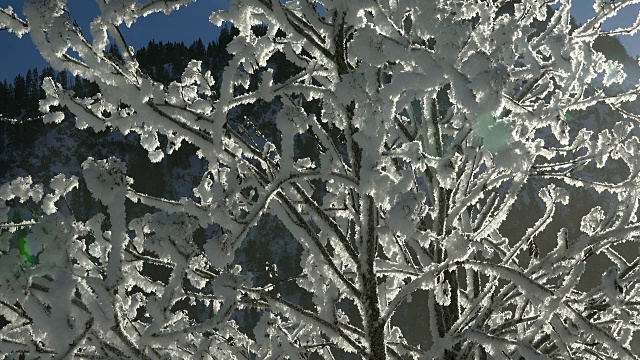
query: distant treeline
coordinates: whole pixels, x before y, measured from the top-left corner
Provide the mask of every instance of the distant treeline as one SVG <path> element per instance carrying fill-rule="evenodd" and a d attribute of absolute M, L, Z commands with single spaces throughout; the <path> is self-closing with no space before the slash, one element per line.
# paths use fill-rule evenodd
<path fill-rule="evenodd" d="M 226 49 L 227 44 L 239 33 L 238 29 L 234 27 L 223 27 L 217 41 L 213 41 L 205 45 L 201 39 L 198 39 L 189 46 L 181 42 L 174 43 L 170 42 L 163 43 L 152 40 L 147 46 L 140 49 L 136 52 L 136 57 L 142 70 L 154 79 L 166 85 L 172 81 L 179 79 L 182 73 L 190 60 L 198 60 L 203 62 L 202 68 L 214 72 L 221 71 L 228 62 L 230 57 Z"/>
<path fill-rule="evenodd" d="M 153 40 L 136 52 L 136 57 L 141 69 L 153 79 L 167 85 L 172 81 L 179 80 L 182 73 L 191 59 L 202 61 L 203 70 L 211 70 L 215 79 L 220 77 L 222 71 L 231 57 L 225 47 L 239 32 L 237 28 L 227 26 L 222 28 L 217 41 L 212 41 L 205 45 L 200 38 L 188 46 L 181 42 L 157 42 Z M 25 75 L 19 74 L 10 82 L 6 80 L 0 82 L 0 117 L 15 119 L 26 119 L 40 116 L 38 101 L 45 97 L 41 85 L 44 78 L 51 77 L 65 89 L 74 91 L 77 96 L 86 97 L 95 95 L 99 90 L 97 86 L 91 82 L 78 76 L 74 76 L 67 72 L 57 72 L 49 66 L 41 70 L 37 68 L 29 69 Z M 123 60 L 116 46 L 112 45 L 107 50 L 105 55 L 115 61 Z M 266 32 L 266 26 L 254 26 L 254 33 L 258 36 L 263 36 Z"/>
<path fill-rule="evenodd" d="M 6 81 L 0 82 L 0 116 L 7 118 L 13 118 L 22 119 L 35 117 L 40 115 L 38 101 L 44 98 L 44 92 L 41 88 L 42 80 L 47 77 L 52 77 L 66 89 L 74 90 L 78 94 L 96 93 L 98 87 L 86 80 L 82 79 L 78 76 L 74 77 L 67 72 L 58 72 L 50 67 L 46 67 L 40 71 L 37 67 L 27 71 L 26 75 L 19 74 L 10 82 Z"/>

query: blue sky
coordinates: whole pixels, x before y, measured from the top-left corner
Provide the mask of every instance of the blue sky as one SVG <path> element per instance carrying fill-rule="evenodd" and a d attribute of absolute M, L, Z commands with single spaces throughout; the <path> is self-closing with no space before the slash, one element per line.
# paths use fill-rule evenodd
<path fill-rule="evenodd" d="M 610 30 L 616 27 L 633 25 L 640 11 L 640 5 L 631 5 L 621 12 L 614 18 L 606 22 L 603 27 L 604 30 Z M 585 23 L 586 19 L 593 17 L 596 14 L 592 7 L 593 1 L 581 0 L 574 0 L 573 3 L 572 14 L 579 24 Z M 623 35 L 618 37 L 619 38 L 629 54 L 633 57 L 640 55 L 640 33 L 633 36 Z"/>
<path fill-rule="evenodd" d="M 139 20 L 130 29 L 123 26 L 122 30 L 131 46 L 138 49 L 153 39 L 157 41 L 183 41 L 186 45 L 190 44 L 199 37 L 206 43 L 217 38 L 220 29 L 208 22 L 208 15 L 214 11 L 227 6 L 228 0 L 201 0 L 168 16 L 160 13 Z M 6 79 L 10 82 L 16 74 L 25 74 L 27 70 L 36 67 L 43 68 L 46 64 L 28 38 L 19 39 L 13 34 L 0 30 L 0 81 Z M 71 14 L 79 23 L 83 29 L 88 29 L 91 21 L 98 13 L 97 6 L 93 0 L 68 0 L 68 4 Z M 640 10 L 640 5 L 628 8 L 612 20 L 605 24 L 604 29 L 610 29 L 617 25 L 629 25 L 633 23 L 637 14 Z M 592 5 L 592 1 L 574 1 L 573 15 L 580 24 L 595 14 Z M 640 55 L 640 34 L 633 37 L 621 35 L 620 39 L 630 55 L 635 56 Z M 0 7 L 12 6 L 16 12 L 20 14 L 26 0 L 0 0 Z"/>

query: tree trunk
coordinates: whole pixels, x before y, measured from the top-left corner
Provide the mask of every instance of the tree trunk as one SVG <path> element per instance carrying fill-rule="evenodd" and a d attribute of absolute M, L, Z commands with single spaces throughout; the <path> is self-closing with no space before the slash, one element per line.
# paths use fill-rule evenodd
<path fill-rule="evenodd" d="M 386 324 L 382 321 L 379 301 L 378 286 L 374 266 L 374 261 L 376 257 L 378 239 L 376 235 L 376 209 L 374 201 L 371 195 L 365 195 L 361 203 L 362 238 L 362 242 L 360 258 L 361 263 L 362 291 L 363 320 L 370 347 L 370 351 L 368 355 L 368 359 L 373 360 L 383 360 L 387 359 L 384 330 Z"/>

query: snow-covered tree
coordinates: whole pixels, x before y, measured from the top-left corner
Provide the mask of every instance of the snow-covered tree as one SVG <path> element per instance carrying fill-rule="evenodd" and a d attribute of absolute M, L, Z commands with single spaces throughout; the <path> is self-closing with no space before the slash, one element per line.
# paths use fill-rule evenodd
<path fill-rule="evenodd" d="M 81 180 L 61 173 L 44 186 L 25 176 L 0 187 L 0 311 L 9 323 L 0 330 L 0 349 L 9 356 L 76 358 L 303 359 L 307 358 L 430 359 L 638 358 L 631 350 L 638 327 L 640 296 L 638 255 L 617 252 L 618 244 L 639 241 L 640 227 L 637 216 L 640 142 L 635 135 L 637 85 L 625 82 L 625 68 L 592 48 L 604 22 L 640 0 L 594 1 L 595 17 L 578 26 L 570 19 L 571 1 L 269 0 L 231 0 L 228 10 L 212 14 L 212 23 L 232 22 L 240 32 L 226 46 L 232 57 L 219 83 L 192 60 L 180 79 L 165 87 L 142 72 L 119 27 L 155 12 L 170 13 L 193 0 L 97 0 L 100 14 L 91 24 L 89 41 L 66 8 L 66 0 L 32 0 L 25 5 L 23 19 L 9 8 L 0 10 L 0 25 L 19 36 L 27 33 L 52 67 L 97 83 L 101 92 L 92 98 L 79 98 L 49 78 L 42 85 L 47 97 L 40 105 L 46 123 L 63 121 L 62 105 L 75 116 L 77 128 L 137 133 L 151 160 L 158 163 L 185 143 L 193 144 L 208 166 L 192 196 L 180 198 L 155 197 L 134 190 L 124 162 L 116 158 L 84 160 L 82 180 L 104 211 L 78 219 L 64 202 Z M 260 283 L 235 258 L 245 239 L 259 220 L 276 218 L 302 247 L 299 274 L 284 279 L 275 265 L 270 266 L 266 283 Z M 572 188 L 610 196 L 609 206 L 587 210 L 579 225 L 565 224 L 556 235 L 544 231 L 572 200 Z M 525 187 L 534 185 L 543 211 L 519 236 L 504 236 L 504 224 Z M 423 301 L 431 327 L 422 345 L 413 342 L 412 328 L 395 325 L 394 318 L 411 302 Z M 607 254 L 614 265 L 603 274 L 601 284 L 585 291 L 577 286 L 593 254 Z M 576 113 L 597 108 L 624 114 L 624 120 L 598 132 L 585 128 Z M 237 316 L 244 309 L 255 309 L 260 317 L 248 332 Z M 171 274 L 159 282 L 144 274 L 148 265 L 164 268 Z M 179 307 L 185 303 L 206 305 L 209 313 L 204 317 Z M 625 171 L 618 181 L 597 178 L 613 166 Z M 283 294 L 284 286 L 294 284 L 310 301 Z M 30 214 L 10 220 L 8 215 L 18 206 L 30 208 Z M 147 214 L 129 220 L 128 211 L 134 206 L 147 208 Z M 118 45 L 121 59 L 105 54 L 110 42 Z M 609 34 L 636 32 L 639 22 Z M 193 240 L 204 229 L 206 242 Z"/>

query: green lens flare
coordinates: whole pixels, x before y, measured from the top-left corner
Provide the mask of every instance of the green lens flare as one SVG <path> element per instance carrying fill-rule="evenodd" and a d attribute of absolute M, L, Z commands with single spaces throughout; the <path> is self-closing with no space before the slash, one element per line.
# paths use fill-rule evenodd
<path fill-rule="evenodd" d="M 567 122 L 573 122 L 576 118 L 576 112 L 574 111 L 567 111 L 565 114 L 565 118 Z"/>
<path fill-rule="evenodd" d="M 36 257 L 34 255 L 30 244 L 28 239 L 25 237 L 21 237 L 18 241 L 18 249 L 26 265 L 34 265 L 36 261 Z"/>
<path fill-rule="evenodd" d="M 503 149 L 508 144 L 511 133 L 510 126 L 502 122 L 497 121 L 493 115 L 489 114 L 484 114 L 479 116 L 475 125 L 475 134 L 484 140 L 483 144 L 489 151 L 497 151 Z"/>

